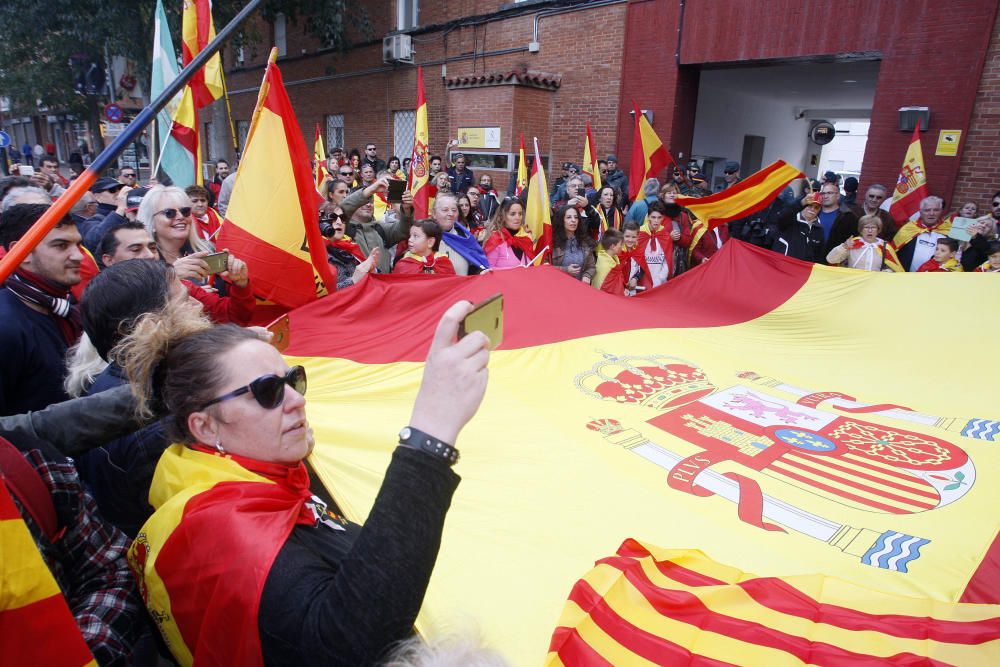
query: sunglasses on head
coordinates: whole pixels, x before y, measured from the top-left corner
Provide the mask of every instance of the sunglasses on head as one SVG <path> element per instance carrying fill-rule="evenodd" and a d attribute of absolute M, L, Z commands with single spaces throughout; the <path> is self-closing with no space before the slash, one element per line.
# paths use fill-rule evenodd
<path fill-rule="evenodd" d="M 180 208 L 169 208 L 161 211 L 158 213 L 164 215 L 167 219 L 172 220 L 176 218 L 179 215 L 184 218 L 188 217 L 192 211 L 191 207 L 182 207 Z"/>
<path fill-rule="evenodd" d="M 292 366 L 283 376 L 272 374 L 259 377 L 248 384 L 224 395 L 211 400 L 203 406 L 202 410 L 212 405 L 250 393 L 261 407 L 268 410 L 276 408 L 283 404 L 286 385 L 292 388 L 301 395 L 305 394 L 307 386 L 306 373 L 303 366 Z"/>

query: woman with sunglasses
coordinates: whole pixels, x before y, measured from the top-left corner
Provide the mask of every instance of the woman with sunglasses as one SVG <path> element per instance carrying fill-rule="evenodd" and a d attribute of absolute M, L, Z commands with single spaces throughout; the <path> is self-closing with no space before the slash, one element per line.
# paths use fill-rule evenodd
<path fill-rule="evenodd" d="M 378 247 L 373 248 L 370 256 L 366 258 L 363 249 L 345 233 L 347 222 L 343 211 L 339 204 L 327 202 L 320 206 L 320 229 L 325 238 L 329 263 L 336 268 L 337 276 L 337 290 L 355 285 L 366 277 L 378 263 L 380 252 Z"/>
<path fill-rule="evenodd" d="M 160 457 L 149 498 L 156 510 L 129 553 L 148 607 L 179 664 L 272 665 L 335 664 L 364 665 L 376 663 L 386 650 L 410 635 L 436 559 L 446 512 L 460 478 L 450 469 L 458 458 L 455 441 L 480 404 L 487 385 L 488 338 L 477 331 L 455 342 L 460 321 L 473 309 L 469 302 L 458 302 L 445 312 L 433 337 L 409 426 L 403 429 L 380 491 L 363 527 L 330 512 L 309 490 L 309 476 L 303 462 L 314 446 L 305 411 L 306 372 L 300 365 L 289 369 L 281 355 L 253 331 L 236 327 L 177 328 L 153 315 L 140 320 L 121 346 L 121 357 L 144 413 L 155 400 L 171 412 L 167 427 L 177 442 Z"/>
<path fill-rule="evenodd" d="M 172 267 L 180 279 L 203 285 L 212 279 L 211 269 L 203 258 L 214 251 L 213 245 L 198 236 L 196 225 L 193 224 L 191 200 L 184 190 L 176 187 L 156 185 L 143 197 L 136 214 L 137 220 L 144 224 L 156 243 L 161 258 Z M 219 275 L 219 279 L 211 287 L 222 296 L 231 296 L 252 300 L 247 265 L 230 253 L 226 270 Z M 230 284 L 237 289 L 229 289 Z"/>

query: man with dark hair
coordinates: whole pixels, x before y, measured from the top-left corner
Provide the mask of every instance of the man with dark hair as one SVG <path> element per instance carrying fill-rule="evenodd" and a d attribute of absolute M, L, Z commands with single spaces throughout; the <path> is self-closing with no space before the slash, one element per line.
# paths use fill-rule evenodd
<path fill-rule="evenodd" d="M 442 171 L 442 158 L 437 155 L 432 155 L 429 160 L 429 180 L 432 180 L 434 176 L 438 173 Z"/>
<path fill-rule="evenodd" d="M 361 167 L 367 164 L 371 166 L 373 170 L 373 174 L 377 174 L 386 168 L 386 162 L 377 156 L 377 149 L 375 143 L 366 143 L 365 154 L 361 162 Z"/>
<path fill-rule="evenodd" d="M 46 155 L 41 158 L 39 171 L 47 178 L 47 187 L 38 182 L 36 184 L 46 189 L 53 198 L 59 197 L 65 190 L 69 183 L 59 172 L 59 160 L 53 155 Z"/>
<path fill-rule="evenodd" d="M 109 267 L 118 262 L 133 259 L 159 259 L 159 254 L 157 245 L 148 232 L 144 224 L 137 221 L 131 221 L 127 220 L 108 232 L 101 240 L 97 248 L 102 263 L 105 267 Z"/>
<path fill-rule="evenodd" d="M 67 215 L 41 241 L 17 268 L 0 291 L 0 348 L 6 357 L 0 367 L 0 416 L 40 409 L 68 398 L 63 386 L 66 350 L 80 338 L 82 330 L 78 309 L 69 290 L 81 280 L 80 270 L 83 254 L 79 247 L 81 239 L 74 220 Z M 6 251 L 13 247 L 49 207 L 43 204 L 19 204 L 8 209 L 0 220 L 0 245 Z"/>
<path fill-rule="evenodd" d="M 451 191 L 457 193 L 467 192 L 468 188 L 474 184 L 474 176 L 472 171 L 466 168 L 466 156 L 462 153 L 456 153 L 452 156 L 454 161 L 454 167 L 448 168 L 448 175 L 451 182 Z"/>
<path fill-rule="evenodd" d="M 208 184 L 207 188 L 212 195 L 210 203 L 214 203 L 218 200 L 223 182 L 230 174 L 230 166 L 227 160 L 223 159 L 218 159 L 215 163 L 215 174 L 212 181 Z"/>
<path fill-rule="evenodd" d="M 618 160 L 616 155 L 611 154 L 606 157 L 608 172 L 607 179 L 604 184 L 610 185 L 622 193 L 627 197 L 629 192 L 629 183 L 627 174 L 622 170 L 617 167 Z"/>

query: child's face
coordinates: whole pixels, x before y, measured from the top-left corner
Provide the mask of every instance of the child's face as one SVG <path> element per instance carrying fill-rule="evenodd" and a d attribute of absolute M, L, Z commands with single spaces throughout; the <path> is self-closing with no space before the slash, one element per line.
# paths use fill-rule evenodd
<path fill-rule="evenodd" d="M 630 248 L 636 246 L 638 237 L 638 231 L 634 230 L 625 230 L 624 233 L 624 242 L 625 246 Z"/>
<path fill-rule="evenodd" d="M 953 258 L 956 254 L 946 245 L 940 243 L 936 245 L 933 257 L 936 262 L 943 263 Z"/>
<path fill-rule="evenodd" d="M 655 233 L 662 227 L 663 221 L 664 216 L 660 213 L 656 211 L 648 213 L 648 222 L 650 230 Z"/>
<path fill-rule="evenodd" d="M 426 256 L 430 254 L 433 240 L 425 234 L 423 230 L 417 226 L 411 227 L 408 242 L 408 250 L 412 253 L 422 256 Z"/>
<path fill-rule="evenodd" d="M 989 255 L 988 259 L 991 269 L 1000 270 L 1000 252 Z"/>
<path fill-rule="evenodd" d="M 620 253 L 622 249 L 623 245 L 623 241 L 619 241 L 614 244 L 607 250 L 608 254 L 613 257 Z M 1000 253 L 997 253 L 997 257 L 1000 258 Z"/>

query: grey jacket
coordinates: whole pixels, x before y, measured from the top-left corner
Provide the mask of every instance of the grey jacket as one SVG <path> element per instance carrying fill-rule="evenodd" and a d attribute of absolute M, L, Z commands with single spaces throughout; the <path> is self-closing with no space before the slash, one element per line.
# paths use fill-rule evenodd
<path fill-rule="evenodd" d="M 354 213 L 370 200 L 361 189 L 348 195 L 340 204 L 343 216 L 350 221 L 346 227 L 346 234 L 357 243 L 367 258 L 376 246 L 383 250 L 377 267 L 379 273 L 390 273 L 396 244 L 408 238 L 413 215 L 402 215 L 397 222 L 363 222 L 353 219 Z"/>

